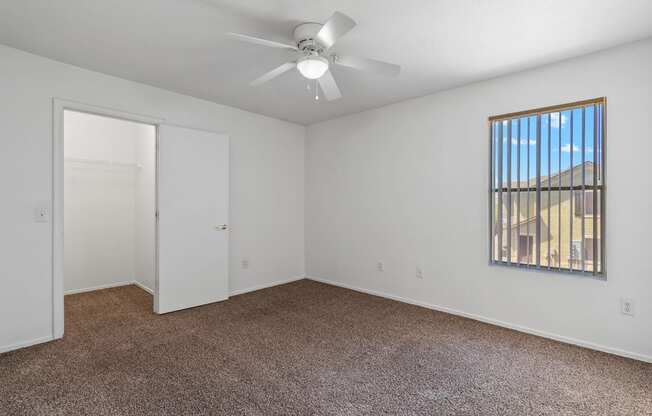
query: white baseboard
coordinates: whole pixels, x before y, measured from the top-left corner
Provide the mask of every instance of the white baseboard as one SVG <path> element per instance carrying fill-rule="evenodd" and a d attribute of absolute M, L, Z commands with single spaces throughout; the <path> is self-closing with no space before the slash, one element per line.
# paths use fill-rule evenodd
<path fill-rule="evenodd" d="M 612 354 L 645 362 L 652 363 L 652 356 L 647 355 L 601 345 L 586 341 L 535 329 L 482 316 L 465 312 L 447 307 L 436 305 L 378 291 L 361 288 L 327 279 L 309 276 L 305 278 L 307 279 L 360 292 L 385 298 L 430 309 L 463 317 L 517 331 L 550 339 L 564 343 Z"/>
<path fill-rule="evenodd" d="M 0 346 L 0 354 L 3 353 L 19 349 L 24 348 L 54 340 L 53 336 L 46 336 L 48 337 L 43 337 L 31 340 L 9 345 L 4 346 Z"/>
<path fill-rule="evenodd" d="M 110 288 L 131 285 L 135 285 L 152 295 L 154 294 L 154 291 L 137 281 L 126 281 L 128 282 L 123 282 L 80 289 L 69 290 L 65 292 L 65 295 L 75 294 Z M 287 279 L 272 282 L 243 289 L 233 290 L 230 291 L 230 296 L 234 296 L 267 288 L 276 286 L 304 279 L 304 276 L 298 276 Z"/>
<path fill-rule="evenodd" d="M 64 292 L 64 295 L 68 295 L 81 293 L 93 291 L 98 290 L 111 288 L 129 285 L 136 283 L 132 281 L 123 281 L 125 282 L 120 282 L 103 285 L 96 286 L 92 287 L 77 289 L 68 290 Z"/>
<path fill-rule="evenodd" d="M 289 283 L 296 281 L 305 279 L 305 276 L 300 276 L 282 280 L 272 282 L 243 289 L 233 290 L 230 291 L 230 296 L 234 296 L 263 289 Z"/>
<path fill-rule="evenodd" d="M 119 282 L 105 285 L 101 285 L 87 288 L 68 290 L 64 292 L 64 295 L 69 295 L 82 293 L 111 288 L 130 285 L 135 285 L 152 295 L 153 295 L 153 290 L 147 287 L 141 283 L 137 281 L 125 281 L 123 282 Z"/>
<path fill-rule="evenodd" d="M 147 292 L 151 295 L 154 295 L 154 293 L 153 289 L 151 289 L 143 284 L 137 281 L 134 281 L 133 284 L 137 286 L 143 290 Z"/>

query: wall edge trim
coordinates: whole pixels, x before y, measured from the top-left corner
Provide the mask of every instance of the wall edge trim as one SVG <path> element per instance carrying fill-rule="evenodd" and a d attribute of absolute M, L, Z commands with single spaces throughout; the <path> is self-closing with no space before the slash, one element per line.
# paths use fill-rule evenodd
<path fill-rule="evenodd" d="M 535 329 L 520 325 L 507 322 L 492 318 L 470 313 L 447 307 L 420 301 L 375 290 L 367 289 L 350 285 L 332 280 L 313 276 L 306 276 L 306 279 L 359 292 L 425 308 L 458 316 L 520 332 L 572 345 L 597 351 L 648 363 L 652 363 L 652 356 L 597 344 L 592 342 Z"/>
<path fill-rule="evenodd" d="M 154 291 L 148 287 L 141 283 L 135 280 L 132 283 L 148 293 L 153 296 L 154 295 Z"/>
<path fill-rule="evenodd" d="M 290 283 L 301 280 L 306 279 L 306 277 L 302 275 L 301 276 L 297 276 L 286 279 L 279 280 L 242 289 L 230 290 L 230 296 L 235 296 L 264 289 L 285 284 Z"/>
<path fill-rule="evenodd" d="M 45 336 L 47 337 L 42 337 L 30 340 L 3 346 L 0 346 L 0 354 L 20 349 L 28 347 L 47 342 L 53 341 L 55 337 L 49 336 Z"/>
<path fill-rule="evenodd" d="M 107 284 L 84 288 L 77 289 L 73 289 L 64 291 L 64 295 L 69 295 L 89 292 L 99 290 L 130 285 L 137 283 L 129 279 L 129 281 L 124 281 Z"/>

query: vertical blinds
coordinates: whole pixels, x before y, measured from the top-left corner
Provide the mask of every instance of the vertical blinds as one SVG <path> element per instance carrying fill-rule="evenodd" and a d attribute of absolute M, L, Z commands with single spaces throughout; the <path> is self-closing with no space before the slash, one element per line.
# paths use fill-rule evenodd
<path fill-rule="evenodd" d="M 605 135 L 605 98 L 580 102 L 504 115 L 490 118 L 491 163 L 490 182 L 490 249 L 491 263 L 604 276 L 605 260 L 605 228 L 604 224 L 605 198 L 604 169 Z"/>

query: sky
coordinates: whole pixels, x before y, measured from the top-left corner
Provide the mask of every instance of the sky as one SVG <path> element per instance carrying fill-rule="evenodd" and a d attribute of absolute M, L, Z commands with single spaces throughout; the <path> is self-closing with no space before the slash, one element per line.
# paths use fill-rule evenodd
<path fill-rule="evenodd" d="M 582 164 L 582 137 L 584 133 L 584 161 L 594 162 L 594 106 L 541 115 L 541 173 L 542 177 L 553 175 L 570 167 Z M 494 123 L 492 133 L 494 146 L 502 142 L 503 162 L 503 182 L 507 182 L 508 174 L 508 150 L 511 150 L 511 170 L 512 180 L 515 185 L 518 179 L 524 181 L 528 179 L 536 178 L 537 116 L 529 116 L 510 120 L 502 122 L 502 130 L 499 126 L 500 122 Z M 498 182 L 498 152 L 494 152 L 495 181 Z M 600 136 L 601 117 L 602 109 L 598 105 L 598 136 Z M 598 157 L 600 157 L 600 147 L 601 141 L 598 137 Z M 520 150 L 520 169 L 518 155 Z M 499 137 L 502 133 L 502 141 Z M 550 161 L 550 173 L 548 170 Z M 511 132 L 509 127 L 511 123 Z"/>

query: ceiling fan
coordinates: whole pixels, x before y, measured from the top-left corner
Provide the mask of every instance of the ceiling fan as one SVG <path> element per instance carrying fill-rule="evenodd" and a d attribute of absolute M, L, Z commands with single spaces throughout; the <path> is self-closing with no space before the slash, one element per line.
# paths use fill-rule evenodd
<path fill-rule="evenodd" d="M 284 43 L 232 32 L 226 34 L 238 40 L 274 48 L 288 49 L 296 51 L 298 56 L 295 61 L 285 63 L 261 76 L 250 83 L 251 86 L 257 86 L 269 81 L 290 70 L 296 68 L 301 75 L 309 80 L 316 80 L 328 101 L 335 100 L 342 96 L 337 84 L 330 71 L 331 65 L 338 65 L 381 75 L 395 77 L 400 73 L 400 66 L 371 59 L 339 55 L 335 53 L 331 53 L 331 49 L 338 39 L 356 26 L 356 22 L 348 16 L 340 12 L 335 12 L 325 24 L 307 22 L 299 25 L 294 29 L 293 35 L 295 43 Z M 320 99 L 317 86 L 315 99 Z"/>

